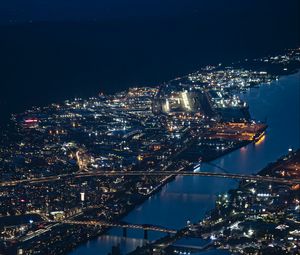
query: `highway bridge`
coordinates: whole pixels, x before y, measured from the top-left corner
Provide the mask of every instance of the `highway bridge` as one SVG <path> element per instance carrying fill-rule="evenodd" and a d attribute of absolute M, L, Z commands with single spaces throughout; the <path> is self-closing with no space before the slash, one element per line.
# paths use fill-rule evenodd
<path fill-rule="evenodd" d="M 127 229 L 139 229 L 144 231 L 144 239 L 148 239 L 148 231 L 153 231 L 165 233 L 170 234 L 176 234 L 177 230 L 167 228 L 155 225 L 147 224 L 131 224 L 124 222 L 119 222 L 113 223 L 115 222 L 99 221 L 94 220 L 88 221 L 84 221 L 68 220 L 65 220 L 61 221 L 49 221 L 55 223 L 60 223 L 72 225 L 81 225 L 90 226 L 109 227 L 113 227 L 122 228 L 123 230 L 123 236 L 127 238 Z"/>
<path fill-rule="evenodd" d="M 291 179 L 274 177 L 270 176 L 250 175 L 246 174 L 224 173 L 207 172 L 179 171 L 117 171 L 105 171 L 97 170 L 95 171 L 89 171 L 77 173 L 72 173 L 53 176 L 36 178 L 8 181 L 0 182 L 0 187 L 9 186 L 14 186 L 20 184 L 34 184 L 38 183 L 45 182 L 57 181 L 62 180 L 67 177 L 78 178 L 96 177 L 98 176 L 103 177 L 126 176 L 175 176 L 179 175 L 186 176 L 193 176 L 210 177 L 225 178 L 247 180 L 252 180 L 256 181 L 278 183 L 287 184 L 291 185 L 300 184 L 300 179 Z"/>

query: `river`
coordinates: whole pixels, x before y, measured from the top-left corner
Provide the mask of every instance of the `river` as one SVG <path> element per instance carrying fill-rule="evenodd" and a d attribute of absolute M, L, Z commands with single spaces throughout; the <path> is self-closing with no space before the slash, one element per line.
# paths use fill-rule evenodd
<path fill-rule="evenodd" d="M 255 145 L 251 144 L 213 161 L 214 164 L 223 168 L 232 173 L 255 173 L 264 167 L 269 163 L 275 161 L 282 155 L 287 153 L 289 148 L 300 149 L 300 71 L 298 73 L 280 78 L 268 85 L 261 85 L 260 88 L 254 88 L 240 96 L 250 105 L 250 112 L 252 117 L 257 120 L 266 120 L 269 126 L 264 140 L 260 143 Z M 202 219 L 207 211 L 213 208 L 216 196 L 227 191 L 232 188 L 236 187 L 238 181 L 209 177 L 187 176 L 183 177 L 178 177 L 172 182 L 165 185 L 159 193 L 155 194 L 125 217 L 123 220 L 130 223 L 141 223 L 155 224 L 167 227 L 178 229 L 186 225 L 186 221 L 189 220 L 196 222 Z M 112 229 L 106 235 L 87 242 L 74 250 L 68 255 L 105 255 L 111 251 L 111 246 L 119 243 L 123 253 L 129 252 L 137 246 L 142 244 L 144 240 L 140 239 L 143 235 L 142 231 L 128 230 L 128 238 L 122 238 L 122 230 L 116 229 Z M 202 170 L 207 171 L 220 171 L 219 168 L 206 164 L 202 164 Z M 149 239 L 152 240 L 162 236 L 161 234 L 149 232 Z"/>

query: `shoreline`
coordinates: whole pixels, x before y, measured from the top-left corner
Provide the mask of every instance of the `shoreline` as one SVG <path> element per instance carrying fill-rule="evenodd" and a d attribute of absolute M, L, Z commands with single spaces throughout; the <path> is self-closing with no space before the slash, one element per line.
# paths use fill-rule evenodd
<path fill-rule="evenodd" d="M 255 145 L 255 141 L 251 142 L 249 142 L 243 145 L 241 145 L 232 149 L 231 150 L 214 157 L 211 158 L 207 160 L 205 160 L 205 162 L 209 162 L 217 159 L 232 152 L 237 150 L 245 146 L 249 146 L 251 144 Z M 152 194 L 154 195 L 160 191 L 163 186 L 171 182 L 173 180 L 171 179 L 170 179 L 159 189 L 155 192 Z M 292 74 L 291 74 L 280 76 L 280 78 L 288 77 L 289 76 L 299 72 L 300 70 L 300 69 L 297 69 L 297 72 L 295 72 Z M 276 163 L 274 162 L 270 162 L 269 164 L 262 169 L 257 173 L 254 174 L 258 174 L 266 168 L 271 164 Z M 262 86 L 267 84 L 261 84 L 258 86 L 254 86 L 251 88 L 260 89 L 261 85 Z M 150 196 L 146 198 L 141 202 L 135 206 L 138 206 L 149 198 Z M 125 214 L 124 213 L 124 217 L 130 213 L 132 211 L 130 211 Z M 92 240 L 96 240 L 99 236 L 94 237 L 96 238 L 89 239 Z M 76 247 L 78 248 L 81 245 L 82 243 Z M 171 178 L 175 179 L 175 175 Z M 212 210 L 210 210 L 206 212 L 208 213 Z M 74 248 L 75 249 L 70 250 L 72 251 L 77 248 Z M 159 239 L 155 240 L 158 241 Z M 274 79 L 273 83 L 275 81 Z M 213 207 L 212 211 L 214 209 Z M 242 90 L 241 93 L 243 92 Z M 202 221 L 204 218 L 203 216 L 203 218 Z M 85 243 L 87 242 L 82 242 Z M 109 231 L 108 229 L 107 231 Z M 267 133 L 267 130 L 266 131 Z"/>
<path fill-rule="evenodd" d="M 154 241 L 132 251 L 125 254 L 129 255 L 133 255 L 144 254 L 155 246 L 159 247 L 163 243 L 165 242 L 172 246 L 172 244 L 182 238 L 194 238 L 192 237 L 199 238 L 205 240 L 214 230 L 215 226 L 210 226 L 209 221 L 212 221 L 213 216 L 218 210 L 215 206 L 205 214 L 208 215 L 199 220 L 200 225 L 195 223 L 191 223 L 191 229 L 199 227 L 197 231 L 193 230 L 190 235 L 184 236 L 190 231 L 188 227 L 185 227 L 178 230 L 177 234 L 171 237 L 169 236 L 165 236 Z M 294 151 L 289 151 L 288 154 L 283 155 L 276 160 L 267 164 L 267 165 L 258 171 L 255 175 L 259 175 L 266 176 L 274 174 L 275 168 L 277 166 L 285 163 L 285 161 L 297 156 L 300 155 L 300 147 Z M 230 250 L 225 246 L 221 243 L 217 244 L 212 242 L 204 248 L 201 249 L 201 252 L 209 251 L 212 247 L 214 251 L 215 250 Z M 231 199 L 236 197 L 235 191 L 241 190 L 243 185 L 247 185 L 245 179 L 238 182 L 238 187 L 229 189 L 226 193 L 230 193 L 229 198 Z M 209 229 L 203 229 L 203 221 L 207 225 Z"/>
<path fill-rule="evenodd" d="M 34 104 L 25 106 L 21 109 L 15 112 L 5 112 L 4 115 L 5 117 L 1 120 L 0 124 L 0 128 L 6 129 L 10 123 L 12 115 L 16 115 L 21 114 L 28 110 L 35 108 L 42 108 L 54 103 L 54 104 L 63 102 L 67 100 L 72 100 L 78 97 L 84 99 L 88 99 L 94 97 L 95 95 L 86 96 L 79 95 L 72 98 L 66 97 L 55 100 L 45 104 Z M 153 82 L 149 82 L 148 84 L 142 85 L 129 86 L 126 88 L 117 89 L 116 91 L 112 92 L 105 93 L 105 96 L 111 96 L 120 93 L 129 89 L 133 87 L 149 87 L 154 88 L 166 83 L 177 79 L 176 77 L 171 79 L 166 81 L 166 80 L 160 82 L 156 85 L 153 85 Z M 282 71 L 270 69 L 270 74 L 274 76 L 282 77 L 292 75 L 300 71 L 300 66 L 293 66 L 292 68 L 285 71 Z M 232 63 L 235 69 L 247 69 L 251 70 L 252 66 L 251 65 L 248 67 L 243 60 L 239 60 L 239 61 Z M 193 70 L 189 73 L 182 74 L 179 78 L 184 78 L 189 76 L 189 75 L 199 71 L 206 67 L 204 63 L 202 67 L 199 66 L 198 69 Z M 248 89 L 255 88 L 259 88 L 260 84 L 252 84 Z M 224 63 L 224 65 L 230 66 L 232 64 Z M 245 89 L 239 91 L 242 93 L 246 91 Z M 284 50 L 281 50 L 280 53 L 284 52 Z M 217 66 L 217 63 L 213 64 Z M 277 77 L 274 77 L 274 81 L 275 79 Z M 2 130 L 0 130 L 0 135 Z M 0 104 L 1 106 L 1 99 Z"/>
<path fill-rule="evenodd" d="M 117 221 L 125 217 L 128 215 L 139 206 L 149 199 L 150 197 L 155 195 L 159 193 L 168 183 L 170 183 L 175 180 L 178 175 L 171 175 L 173 176 L 169 176 L 164 179 L 163 183 L 161 183 L 152 191 L 148 195 L 141 199 L 135 204 L 129 207 L 128 210 L 121 215 L 120 215 L 114 220 Z M 203 163 L 208 163 L 224 156 L 231 153 L 232 152 L 249 145 L 255 145 L 256 141 L 252 141 L 246 142 L 248 141 L 241 142 L 235 146 L 235 147 L 221 153 L 212 157 L 208 157 L 207 159 L 203 160 Z M 67 255 L 68 254 L 80 246 L 80 245 L 89 241 L 95 240 L 101 236 L 105 235 L 108 231 L 109 231 L 114 227 L 110 227 L 100 231 L 103 233 L 98 234 L 93 237 L 81 242 L 72 249 L 68 251 Z M 147 241 L 146 239 L 143 240 Z"/>
<path fill-rule="evenodd" d="M 127 210 L 116 218 L 116 220 L 120 219 L 124 217 L 134 210 L 136 207 L 143 203 L 147 200 L 153 195 L 154 195 L 160 191 L 164 186 L 172 181 L 176 178 L 176 175 L 167 177 L 163 182 L 156 186 L 154 190 L 152 191 L 147 195 L 138 200 L 137 201 L 137 202 L 129 206 Z M 232 152 L 233 151 L 237 150 L 242 147 L 246 146 L 252 143 L 255 143 L 255 141 L 250 141 L 252 142 L 248 142 L 240 143 L 236 146 L 223 152 L 208 158 L 203 161 L 204 162 L 208 162 L 212 161 Z M 95 237 L 96 238 L 102 235 L 108 231 L 109 231 L 109 229 L 105 229 L 102 234 L 96 234 Z M 89 240 L 93 240 L 95 238 L 89 238 L 79 243 L 84 243 Z M 71 251 L 75 248 L 79 246 L 80 245 L 76 245 Z M 258 88 L 262 85 L 261 83 Z M 257 88 L 254 86 L 253 86 L 253 87 Z M 280 76 L 283 77 L 285 76 Z"/>

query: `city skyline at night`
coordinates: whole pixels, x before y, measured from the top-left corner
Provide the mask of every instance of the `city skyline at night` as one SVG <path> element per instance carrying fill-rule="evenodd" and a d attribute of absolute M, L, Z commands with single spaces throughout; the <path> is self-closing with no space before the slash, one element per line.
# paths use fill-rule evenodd
<path fill-rule="evenodd" d="M 298 254 L 300 250 L 300 73 L 299 3 L 295 1 L 231 1 L 215 0 L 211 2 L 187 1 L 86 1 L 13 1 L 0 4 L 0 85 L 0 255 L 60 254 L 77 255 L 137 255 L 276 254 Z"/>

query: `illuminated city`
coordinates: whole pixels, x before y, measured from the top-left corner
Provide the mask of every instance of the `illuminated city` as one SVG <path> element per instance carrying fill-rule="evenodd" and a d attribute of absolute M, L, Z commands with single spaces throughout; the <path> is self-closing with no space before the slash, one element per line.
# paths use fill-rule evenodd
<path fill-rule="evenodd" d="M 226 61 L 202 66 L 195 71 L 150 85 L 141 86 L 135 85 L 109 93 L 100 92 L 89 96 L 71 96 L 64 100 L 56 100 L 43 104 L 33 103 L 21 111 L 9 110 L 9 119 L 0 127 L 0 255 L 60 254 L 163 255 L 187 254 L 191 255 L 226 254 L 300 254 L 300 155 L 299 118 L 300 46 L 277 50 L 272 54 L 262 54 L 253 58 L 241 58 L 230 62 Z M 14 26 L 14 20 L 10 20 L 10 26 Z"/>

